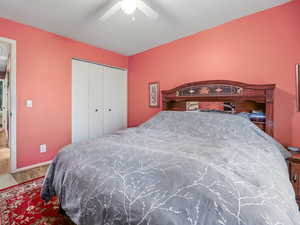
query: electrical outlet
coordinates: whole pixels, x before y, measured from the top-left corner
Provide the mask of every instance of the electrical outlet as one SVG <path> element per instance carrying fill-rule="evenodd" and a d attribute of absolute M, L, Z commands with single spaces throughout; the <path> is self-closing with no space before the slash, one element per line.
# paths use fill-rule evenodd
<path fill-rule="evenodd" d="M 46 144 L 41 144 L 40 147 L 40 153 L 45 153 L 47 151 Z"/>

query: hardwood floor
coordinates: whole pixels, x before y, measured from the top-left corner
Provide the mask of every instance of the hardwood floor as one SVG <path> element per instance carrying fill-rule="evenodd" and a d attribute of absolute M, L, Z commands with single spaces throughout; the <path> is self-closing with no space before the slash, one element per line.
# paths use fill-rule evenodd
<path fill-rule="evenodd" d="M 49 165 L 44 165 L 46 166 L 42 166 L 27 170 L 15 173 L 8 173 L 0 175 L 0 189 L 1 189 L 25 182 L 35 178 L 37 178 L 45 175 Z"/>
<path fill-rule="evenodd" d="M 9 170 L 10 166 L 9 164 L 10 160 L 10 150 L 8 149 L 9 148 L 4 147 L 0 148 L 0 174 L 6 174 L 10 172 Z"/>
<path fill-rule="evenodd" d="M 38 167 L 31 169 L 15 173 L 11 174 L 14 178 L 18 184 L 36 178 L 40 177 L 45 175 L 49 166 L 50 165 L 46 165 L 44 166 Z"/>
<path fill-rule="evenodd" d="M 8 174 L 4 174 L 0 175 L 0 190 L 6 188 L 17 184 L 17 183 L 13 177 L 12 175 L 7 173 Z"/>
<path fill-rule="evenodd" d="M 6 146 L 8 146 L 7 143 L 8 142 L 6 132 L 3 128 L 0 128 L 0 175 L 2 174 L 6 174 L 10 172 L 10 149 Z M 1 119 L 0 122 L 1 124 Z"/>

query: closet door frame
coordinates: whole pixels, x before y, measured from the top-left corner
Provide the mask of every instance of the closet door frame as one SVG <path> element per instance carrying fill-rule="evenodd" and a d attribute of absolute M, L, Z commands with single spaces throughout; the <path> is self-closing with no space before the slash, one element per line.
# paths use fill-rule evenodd
<path fill-rule="evenodd" d="M 122 71 L 126 72 L 126 92 L 126 103 L 125 101 L 126 107 L 125 114 L 126 120 L 124 124 L 126 127 L 127 129 L 128 125 L 127 119 L 128 111 L 128 69 L 126 68 L 117 67 L 105 64 L 98 63 L 94 62 L 79 58 L 72 58 L 71 61 L 71 68 L 74 60 L 83 62 L 97 65 L 110 68 L 122 70 Z M 72 79 L 71 88 L 71 141 L 73 144 L 73 112 L 74 114 L 73 109 L 73 72 L 71 69 L 71 81 Z M 104 94 L 105 96 L 105 93 Z"/>

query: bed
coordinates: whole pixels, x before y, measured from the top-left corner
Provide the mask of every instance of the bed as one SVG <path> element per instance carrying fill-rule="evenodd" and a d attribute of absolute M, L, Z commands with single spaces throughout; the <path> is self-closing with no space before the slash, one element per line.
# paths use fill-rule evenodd
<path fill-rule="evenodd" d="M 47 201 L 54 196 L 58 196 L 62 209 L 77 225 L 244 225 L 277 225 L 281 224 L 290 225 L 300 224 L 300 219 L 293 189 L 289 181 L 289 176 L 285 159 L 288 155 L 284 148 L 260 127 L 243 116 L 225 113 L 196 111 L 188 112 L 181 109 L 191 101 L 212 101 L 231 100 L 237 102 L 254 99 L 266 104 L 266 124 L 273 125 L 271 107 L 273 96 L 269 93 L 269 86 L 259 86 L 258 91 L 262 91 L 264 97 L 257 94 L 250 95 L 242 84 L 209 81 L 209 83 L 200 82 L 181 86 L 171 90 L 162 92 L 164 110 L 148 121 L 137 127 L 128 129 L 100 138 L 67 146 L 59 152 L 47 172 L 42 191 L 42 198 Z M 218 85 L 218 93 L 204 94 L 200 91 L 203 85 L 208 85 L 208 89 L 215 89 L 210 85 Z M 187 87 L 199 93 L 197 96 L 192 90 L 189 96 L 185 96 Z M 220 85 L 228 85 L 224 89 L 229 93 L 222 93 Z M 269 132 L 273 131 L 267 126 L 263 126 Z M 237 90 L 229 85 L 242 88 Z"/>

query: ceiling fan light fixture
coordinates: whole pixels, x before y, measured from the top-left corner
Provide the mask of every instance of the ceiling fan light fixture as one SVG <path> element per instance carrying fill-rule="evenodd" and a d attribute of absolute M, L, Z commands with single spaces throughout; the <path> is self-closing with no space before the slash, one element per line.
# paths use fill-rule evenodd
<path fill-rule="evenodd" d="M 134 13 L 136 11 L 137 7 L 137 0 L 122 0 L 121 3 L 121 7 L 124 12 L 124 13 L 129 15 Z"/>

